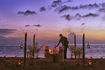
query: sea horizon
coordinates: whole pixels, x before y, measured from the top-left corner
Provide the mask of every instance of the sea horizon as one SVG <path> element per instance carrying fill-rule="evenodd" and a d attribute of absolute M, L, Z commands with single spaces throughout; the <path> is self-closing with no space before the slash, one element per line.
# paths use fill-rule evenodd
<path fill-rule="evenodd" d="M 86 51 L 85 50 L 86 55 L 85 53 L 86 57 L 86 58 L 90 58 L 91 55 L 93 58 L 100 58 L 102 56 L 104 59 L 105 57 L 105 53 L 104 55 L 105 51 L 105 44 L 90 44 L 90 48 L 87 48 L 87 44 L 85 47 Z M 0 57 L 5 57 L 3 56 L 12 57 L 16 56 L 19 57 L 23 57 L 24 53 L 24 48 L 21 49 L 20 46 L 14 46 L 16 47 L 12 46 L 0 46 Z M 39 53 L 39 57 L 44 58 L 44 52 L 43 47 L 42 47 Z M 70 51 L 68 47 L 67 54 L 67 58 L 70 58 Z M 82 48 L 82 44 L 77 44 L 77 48 Z M 53 46 L 51 46 L 48 48 L 53 48 Z M 27 53 L 29 51 L 27 48 Z M 38 47 L 40 47 L 39 45 Z M 28 47 L 28 46 L 27 45 L 27 47 Z"/>

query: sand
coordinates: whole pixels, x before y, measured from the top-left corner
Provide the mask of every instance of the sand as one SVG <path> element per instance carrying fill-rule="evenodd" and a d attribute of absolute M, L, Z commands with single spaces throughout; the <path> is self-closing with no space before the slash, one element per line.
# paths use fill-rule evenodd
<path fill-rule="evenodd" d="M 78 62 L 77 58 L 76 60 L 74 59 L 67 59 L 63 61 L 55 62 L 54 62 L 51 60 L 44 58 L 34 59 L 30 59 L 28 58 L 25 66 L 23 63 L 23 59 L 24 58 L 0 58 L 0 70 L 105 70 L 105 59 L 87 59 L 85 61 L 85 65 L 83 65 L 82 60 L 79 61 L 79 65 Z M 89 65 L 88 62 L 90 60 L 92 61 L 92 65 Z M 21 63 L 22 61 L 22 64 L 18 65 L 19 60 Z"/>

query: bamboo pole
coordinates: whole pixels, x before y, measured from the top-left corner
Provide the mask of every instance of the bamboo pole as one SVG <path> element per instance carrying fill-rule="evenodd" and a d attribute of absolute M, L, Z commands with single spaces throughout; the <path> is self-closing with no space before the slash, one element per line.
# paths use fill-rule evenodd
<path fill-rule="evenodd" d="M 27 32 L 25 33 L 25 37 L 24 48 L 24 66 L 26 63 L 26 57 L 27 45 Z"/>
<path fill-rule="evenodd" d="M 85 34 L 83 34 L 83 66 L 85 63 Z"/>
<path fill-rule="evenodd" d="M 76 51 L 76 34 L 74 34 L 74 45 Z M 75 60 L 76 58 L 76 52 L 75 54 Z"/>
<path fill-rule="evenodd" d="M 34 33 L 33 40 L 33 57 L 34 59 L 34 55 L 35 47 L 35 35 Z"/>

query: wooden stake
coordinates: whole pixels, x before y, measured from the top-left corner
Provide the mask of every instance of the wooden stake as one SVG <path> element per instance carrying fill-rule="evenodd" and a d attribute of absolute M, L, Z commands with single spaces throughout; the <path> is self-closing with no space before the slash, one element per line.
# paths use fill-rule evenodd
<path fill-rule="evenodd" d="M 35 47 L 35 35 L 34 33 L 33 40 L 33 57 L 34 59 L 34 55 Z"/>
<path fill-rule="evenodd" d="M 83 34 L 83 65 L 85 65 L 85 34 Z"/>
<path fill-rule="evenodd" d="M 24 66 L 26 63 L 26 57 L 27 45 L 27 32 L 25 33 L 25 37 L 24 48 Z"/>
<path fill-rule="evenodd" d="M 75 51 L 76 49 L 76 34 L 74 34 L 74 41 Z M 75 55 L 75 60 L 76 58 L 76 53 Z"/>

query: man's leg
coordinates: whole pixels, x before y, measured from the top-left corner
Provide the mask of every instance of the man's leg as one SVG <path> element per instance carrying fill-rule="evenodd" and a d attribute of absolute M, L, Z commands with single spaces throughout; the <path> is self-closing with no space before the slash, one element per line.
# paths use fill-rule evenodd
<path fill-rule="evenodd" d="M 64 47 L 64 59 L 68 58 L 67 57 L 67 49 L 68 48 Z"/>

